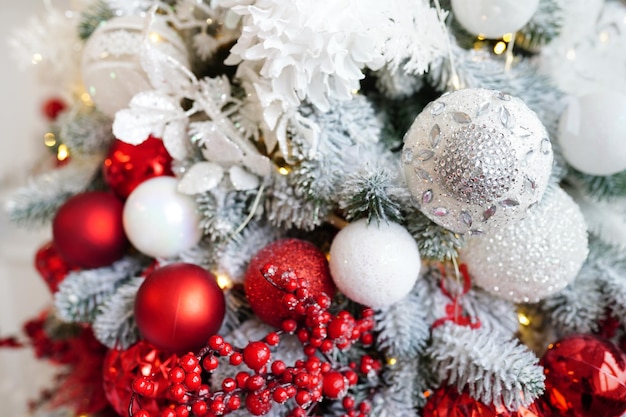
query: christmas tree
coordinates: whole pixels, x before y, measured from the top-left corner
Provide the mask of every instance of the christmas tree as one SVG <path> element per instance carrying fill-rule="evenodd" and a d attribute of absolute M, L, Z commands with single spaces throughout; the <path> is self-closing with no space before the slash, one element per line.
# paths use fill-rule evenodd
<path fill-rule="evenodd" d="M 42 417 L 111 416 L 160 417 L 269 415 L 274 416 L 623 416 L 626 411 L 626 144 L 626 6 L 622 1 L 506 0 L 281 1 L 277 0 L 100 0 L 76 4 L 72 11 L 48 6 L 47 13 L 18 29 L 12 41 L 18 60 L 33 67 L 58 93 L 43 106 L 51 127 L 44 137 L 57 165 L 14 192 L 6 207 L 13 222 L 24 227 L 51 227 L 53 239 L 35 251 L 35 266 L 52 291 L 53 307 L 24 326 L 26 338 L 3 337 L 2 346 L 32 345 L 38 357 L 60 365 L 55 385 L 33 404 L 33 414 Z"/>

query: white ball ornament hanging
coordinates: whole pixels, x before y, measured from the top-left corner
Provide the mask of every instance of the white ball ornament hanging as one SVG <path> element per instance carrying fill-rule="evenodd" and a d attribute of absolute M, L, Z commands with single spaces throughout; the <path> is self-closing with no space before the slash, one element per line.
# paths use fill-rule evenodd
<path fill-rule="evenodd" d="M 124 229 L 129 240 L 140 252 L 153 257 L 171 257 L 194 246 L 200 241 L 202 234 L 200 224 L 200 217 L 193 198 L 181 193 L 177 189 L 178 181 L 172 177 L 155 177 L 144 182 L 137 186 L 129 196 L 124 205 L 123 218 Z"/>
<path fill-rule="evenodd" d="M 141 59 L 142 48 L 148 43 L 150 47 L 157 49 L 187 66 L 188 54 L 184 43 L 178 34 L 163 21 L 159 19 L 149 23 L 144 16 L 122 16 L 113 18 L 98 27 L 88 39 L 83 50 L 82 63 L 82 75 L 86 90 L 98 109 L 112 118 L 117 111 L 126 107 L 135 94 L 152 89 L 149 78 L 142 66 Z"/>
<path fill-rule="evenodd" d="M 552 166 L 553 152 L 546 130 L 535 113 L 519 99 L 498 91 L 483 89 L 463 89 L 444 95 L 429 104 L 417 117 L 405 136 L 402 158 L 407 184 L 416 204 L 425 215 L 438 224 L 457 233 L 481 234 L 522 220 L 529 208 L 540 200 L 547 186 Z"/>
<path fill-rule="evenodd" d="M 339 290 L 350 299 L 361 304 L 376 308 L 387 306 L 405 297 L 411 290 L 418 277 L 421 266 L 420 256 L 415 240 L 405 228 L 395 223 L 368 223 L 363 219 L 350 223 L 337 234 L 331 243 L 329 265 L 332 278 Z"/>
<path fill-rule="evenodd" d="M 540 0 L 452 0 L 451 3 L 453 14 L 460 24 L 469 32 L 475 35 L 491 39 L 499 38 L 508 33 L 514 33 L 526 25 L 530 20 L 537 10 Z"/>
<path fill-rule="evenodd" d="M 564 157 L 573 167 L 586 174 L 603 176 L 615 174 L 626 169 L 626 94 L 606 91 L 594 93 L 578 98 L 572 98 L 568 106 L 560 119 L 558 140 Z"/>
<path fill-rule="evenodd" d="M 529 212 L 526 218 L 516 225 L 510 225 L 487 236 L 476 237 L 469 240 L 466 247 L 461 253 L 461 261 L 467 265 L 473 283 L 495 295 L 513 302 L 536 302 L 561 290 L 576 277 L 588 254 L 587 228 L 580 209 L 567 193 L 559 188 L 548 190 L 541 204 Z"/>

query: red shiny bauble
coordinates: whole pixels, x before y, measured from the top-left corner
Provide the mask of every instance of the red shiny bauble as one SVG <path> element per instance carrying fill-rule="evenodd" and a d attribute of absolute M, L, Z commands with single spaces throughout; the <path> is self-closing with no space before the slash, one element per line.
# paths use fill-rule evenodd
<path fill-rule="evenodd" d="M 84 268 L 95 268 L 108 265 L 122 257 L 125 253 L 128 246 L 128 241 L 125 234 L 122 221 L 123 203 L 111 193 L 99 191 L 92 191 L 76 195 L 66 201 L 57 212 L 53 221 L 52 235 L 55 246 L 61 256 L 69 263 Z"/>
<path fill-rule="evenodd" d="M 497 417 L 497 413 L 495 409 L 492 405 L 486 405 L 472 398 L 467 392 L 459 393 L 455 386 L 444 386 L 433 392 L 429 397 L 422 414 L 423 417 Z"/>
<path fill-rule="evenodd" d="M 626 355 L 616 346 L 607 340 L 591 335 L 574 335 L 563 339 L 549 346 L 541 361 L 546 378 L 546 393 L 552 407 L 558 411 L 558 415 L 566 417 L 587 417 L 591 416 L 614 417 L 621 416 L 626 410 Z"/>
<path fill-rule="evenodd" d="M 103 385 L 107 399 L 111 405 L 120 416 L 128 416 L 128 412 L 132 393 L 132 385 L 137 376 L 149 376 L 155 387 L 151 396 L 141 396 L 141 408 L 147 410 L 154 416 L 158 415 L 160 408 L 167 403 L 165 396 L 166 391 L 169 384 L 167 379 L 169 371 L 177 362 L 177 356 L 166 354 L 144 341 L 140 341 L 126 350 L 109 350 L 105 357 L 103 368 Z M 133 404 L 133 413 L 139 409 L 139 404 Z"/>
<path fill-rule="evenodd" d="M 306 280 L 308 292 L 315 297 L 324 293 L 333 298 L 335 291 L 335 287 L 330 274 L 327 260 L 324 254 L 311 243 L 297 239 L 282 239 L 269 244 L 257 253 L 250 262 L 245 276 L 244 287 L 246 296 L 253 311 L 261 320 L 275 327 L 280 327 L 282 320 L 294 316 L 282 302 L 284 292 L 276 287 L 263 276 L 261 270 L 268 265 L 276 267 L 279 272 L 293 271 L 298 279 Z"/>
<path fill-rule="evenodd" d="M 135 304 L 135 319 L 141 335 L 148 341 L 161 350 L 180 353 L 196 350 L 205 345 L 209 338 L 219 330 L 225 314 L 225 296 L 217 283 L 214 275 L 197 265 L 185 263 L 175 263 L 156 269 L 147 276 L 137 292 Z"/>
<path fill-rule="evenodd" d="M 77 269 L 77 268 L 68 264 L 65 259 L 60 256 L 53 242 L 48 242 L 37 250 L 35 257 L 35 267 L 47 285 L 50 291 L 54 293 L 58 290 L 58 286 L 65 278 L 70 271 Z"/>
<path fill-rule="evenodd" d="M 503 409 L 498 409 L 497 417 L 555 417 L 556 415 L 547 403 L 544 397 L 540 397 L 531 404 L 525 407 L 523 406 L 515 411 L 510 411 Z"/>
<path fill-rule="evenodd" d="M 137 186 L 148 179 L 159 176 L 174 176 L 171 167 L 172 158 L 164 147 L 162 140 L 150 137 L 139 145 L 132 145 L 116 139 L 112 142 L 103 164 L 104 179 L 113 192 L 122 199 L 126 199 Z"/>

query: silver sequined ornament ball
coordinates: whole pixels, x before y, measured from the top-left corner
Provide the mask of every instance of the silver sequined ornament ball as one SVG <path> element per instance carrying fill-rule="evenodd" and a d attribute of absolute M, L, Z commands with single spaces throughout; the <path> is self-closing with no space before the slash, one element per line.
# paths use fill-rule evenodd
<path fill-rule="evenodd" d="M 526 218 L 517 224 L 508 226 L 487 236 L 480 236 L 469 239 L 467 246 L 461 253 L 461 261 L 467 265 L 473 283 L 502 298 L 515 302 L 536 302 L 562 289 L 576 277 L 588 254 L 587 228 L 582 213 L 576 204 L 566 192 L 559 188 L 547 190 L 542 203 L 529 212 Z"/>
<path fill-rule="evenodd" d="M 457 233 L 482 234 L 519 221 L 525 216 L 529 208 L 539 202 L 547 185 L 552 166 L 553 153 L 546 129 L 536 115 L 522 100 L 498 91 L 482 89 L 465 89 L 446 94 L 432 102 L 419 114 L 405 136 L 402 157 L 407 185 L 421 211 L 437 224 Z"/>

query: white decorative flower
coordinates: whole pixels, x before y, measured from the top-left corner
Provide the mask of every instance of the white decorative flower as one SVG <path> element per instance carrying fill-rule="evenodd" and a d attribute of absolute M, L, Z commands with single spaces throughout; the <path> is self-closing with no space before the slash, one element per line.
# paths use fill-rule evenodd
<path fill-rule="evenodd" d="M 363 68 L 377 69 L 386 64 L 396 67 L 402 65 L 405 71 L 423 73 L 430 62 L 445 52 L 445 35 L 436 13 L 425 0 L 392 0 L 385 2 L 377 0 L 258 0 L 250 4 L 250 0 L 222 0 L 219 5 L 228 7 L 242 18 L 242 33 L 226 63 L 239 65 L 239 75 L 251 72 L 250 67 L 260 75 L 260 79 L 253 82 L 260 101 L 266 110 L 264 116 L 269 126 L 274 128 L 282 113 L 287 113 L 306 99 L 323 111 L 329 109 L 329 99 L 349 100 L 352 96 L 352 92 L 359 89 L 359 81 L 364 77 Z"/>

